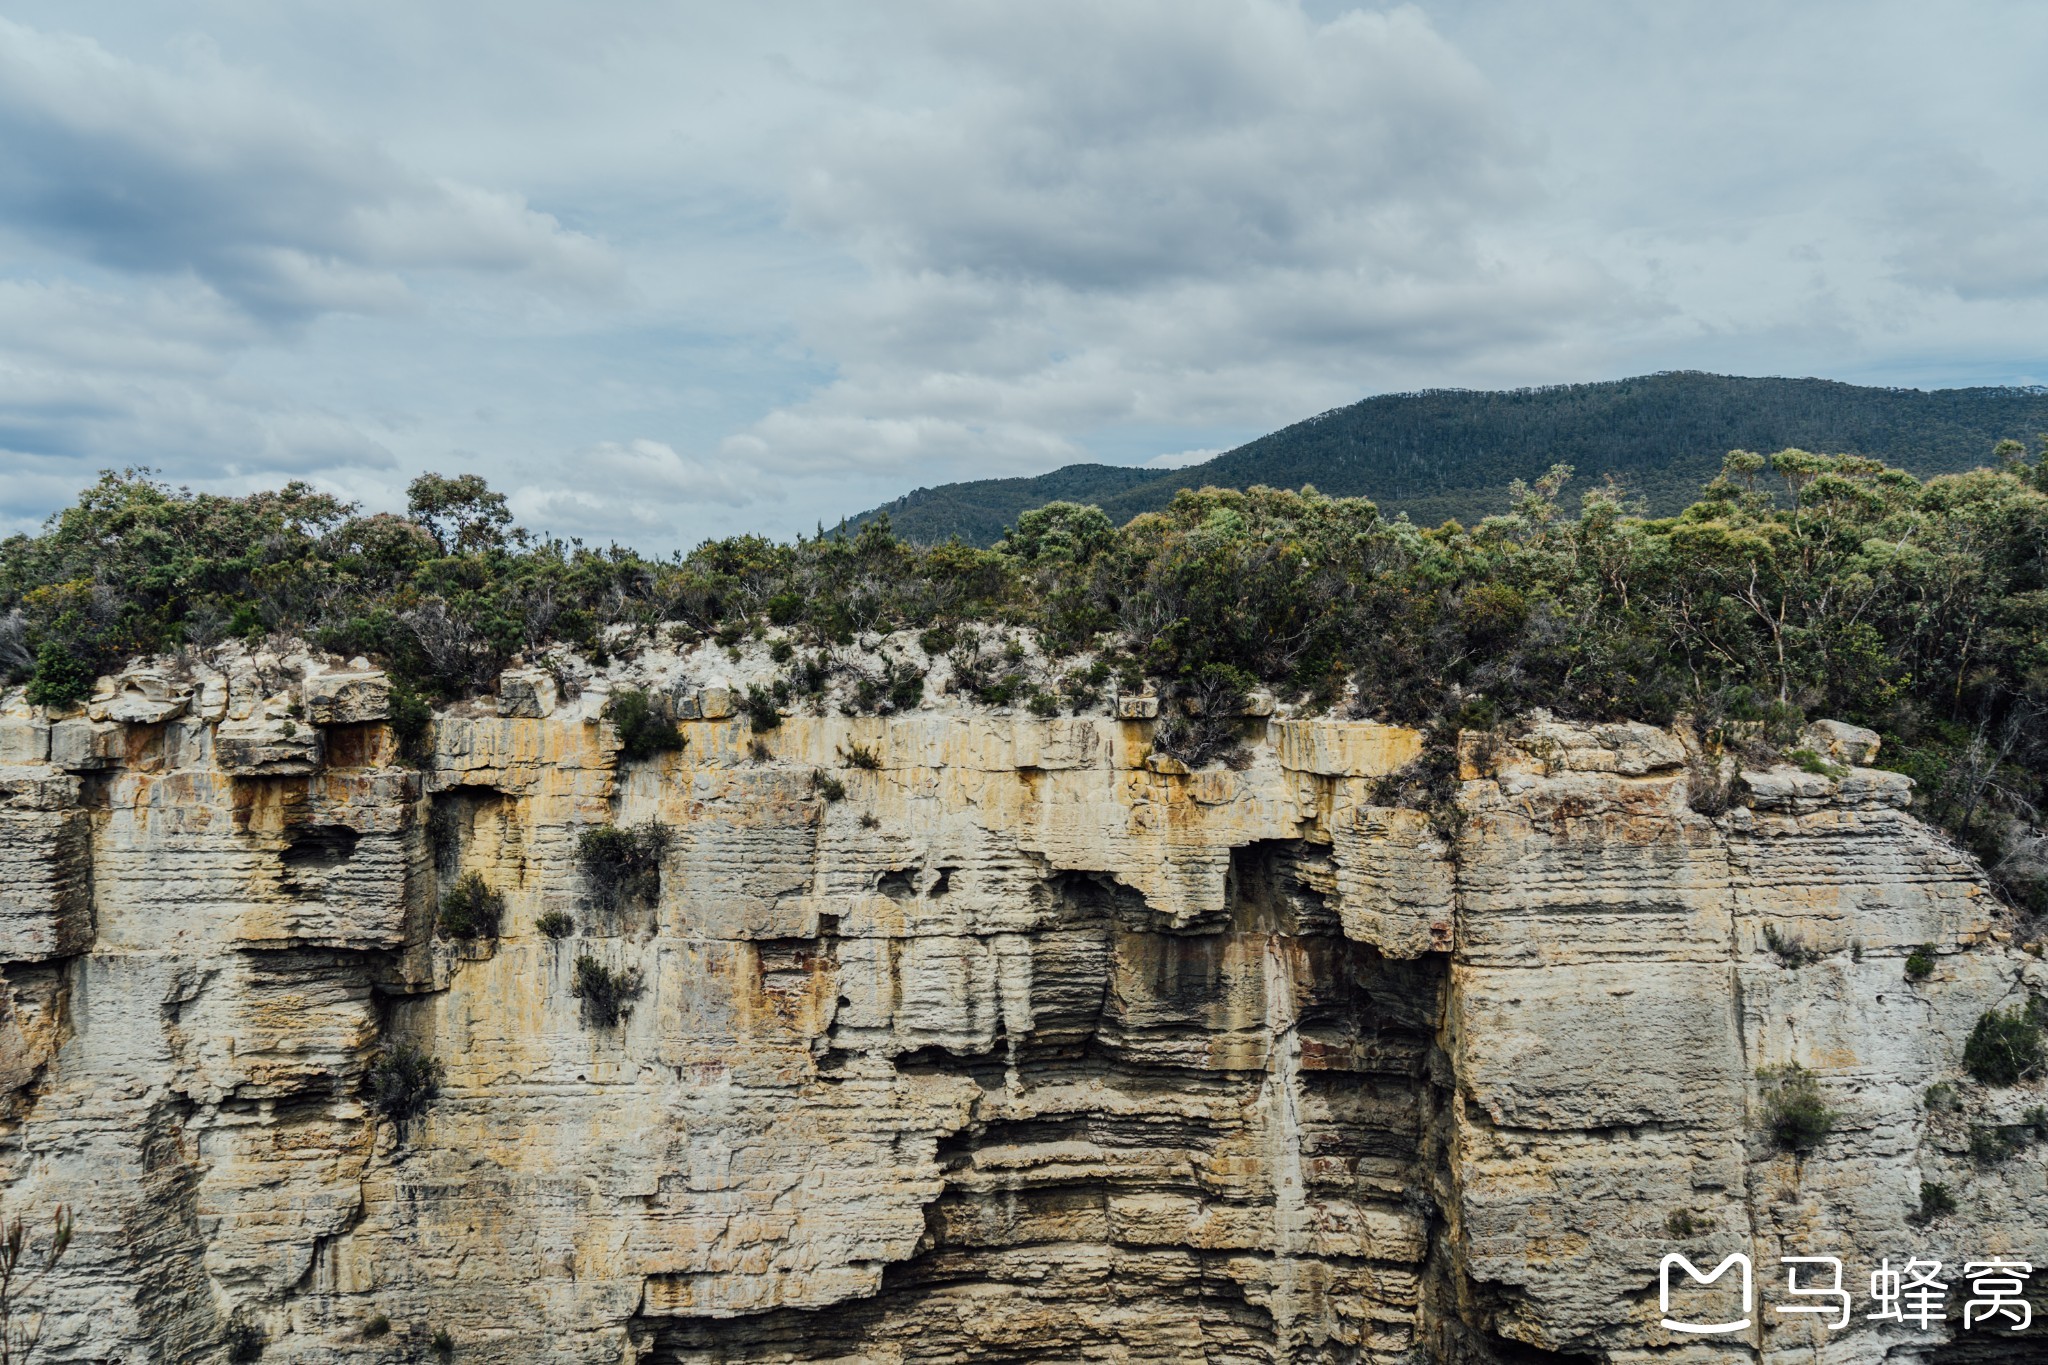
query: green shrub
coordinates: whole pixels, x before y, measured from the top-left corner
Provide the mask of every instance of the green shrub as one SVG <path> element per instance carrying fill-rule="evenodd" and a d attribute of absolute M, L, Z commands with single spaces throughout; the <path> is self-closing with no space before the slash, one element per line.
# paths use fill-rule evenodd
<path fill-rule="evenodd" d="M 565 938 L 574 932 L 575 926 L 572 917 L 564 911 L 558 909 L 545 912 L 536 919 L 536 929 L 549 939 L 558 940 Z"/>
<path fill-rule="evenodd" d="M 445 1072 L 441 1063 L 416 1045 L 408 1042 L 400 1042 L 383 1050 L 373 1062 L 365 1078 L 368 1099 L 377 1112 L 401 1125 L 420 1114 L 438 1095 Z"/>
<path fill-rule="evenodd" d="M 1804 1067 L 1794 1063 L 1761 1071 L 1758 1076 L 1763 1080 L 1766 1125 L 1775 1143 L 1784 1150 L 1804 1154 L 1819 1146 L 1833 1131 L 1839 1115 L 1824 1103 L 1817 1077 Z"/>
<path fill-rule="evenodd" d="M 376 1313 L 366 1320 L 363 1329 L 363 1336 L 367 1339 L 376 1339 L 388 1334 L 392 1328 L 388 1316 L 382 1313 Z"/>
<path fill-rule="evenodd" d="M 875 771 L 881 768 L 881 760 L 875 750 L 856 742 L 851 744 L 841 754 L 844 765 L 850 768 L 868 771 Z"/>
<path fill-rule="evenodd" d="M 1924 1107 L 1930 1112 L 1951 1112 L 1960 1107 L 1954 1087 L 1949 1082 L 1938 1082 L 1928 1086 L 1924 1096 Z"/>
<path fill-rule="evenodd" d="M 776 664 L 787 664 L 795 654 L 795 645 L 787 639 L 777 639 L 770 647 L 770 657 Z"/>
<path fill-rule="evenodd" d="M 1052 692 L 1040 689 L 1033 692 L 1027 703 L 1027 709 L 1033 714 L 1042 718 L 1056 718 L 1061 712 L 1061 704 L 1059 696 Z"/>
<path fill-rule="evenodd" d="M 749 685 L 742 707 L 753 731 L 758 733 L 773 730 L 781 724 L 782 717 L 775 696 L 767 690 L 757 685 Z"/>
<path fill-rule="evenodd" d="M 1922 1182 L 1920 1189 L 1920 1203 L 1918 1209 L 1909 1216 L 1909 1221 L 1922 1225 L 1953 1214 L 1958 1210 L 1957 1200 L 1946 1184 L 1935 1182 Z"/>
<path fill-rule="evenodd" d="M 578 843 L 578 860 L 594 907 L 609 913 L 630 905 L 650 902 L 659 895 L 661 859 L 669 839 L 669 830 L 652 820 L 638 827 L 598 826 L 581 833 Z"/>
<path fill-rule="evenodd" d="M 442 898 L 438 919 L 439 930 L 448 937 L 467 940 L 498 937 L 505 903 L 502 895 L 491 888 L 479 873 L 471 872 L 460 878 Z"/>
<path fill-rule="evenodd" d="M 1981 1083 L 1996 1086 L 2011 1086 L 2026 1078 L 2040 1074 L 2043 1064 L 2043 1029 L 2027 1007 L 2017 1006 L 2005 1011 L 1994 1009 L 1981 1016 L 1966 1043 L 1963 1060 L 1966 1070 Z"/>
<path fill-rule="evenodd" d="M 650 697 L 645 691 L 624 689 L 612 695 L 605 712 L 621 739 L 621 758 L 628 760 L 643 760 L 661 753 L 681 751 L 687 741 L 665 704 Z"/>
<path fill-rule="evenodd" d="M 1669 1214 L 1666 1221 L 1666 1230 L 1673 1238 L 1689 1238 L 1702 1235 L 1713 1230 L 1715 1224 L 1712 1219 L 1698 1216 L 1687 1210 L 1677 1210 Z"/>
<path fill-rule="evenodd" d="M 1969 1151 L 1974 1160 L 1988 1164 L 1993 1164 L 2007 1160 L 2017 1152 L 2019 1145 L 1997 1126 L 1989 1125 L 1972 1125 L 1969 1136 Z"/>
<path fill-rule="evenodd" d="M 1935 969 L 1936 961 L 1933 945 L 1921 945 L 1913 950 L 1905 959 L 1904 970 L 1907 979 L 1914 982 L 1924 981 L 1932 975 Z"/>
<path fill-rule="evenodd" d="M 1837 780 L 1847 776 L 1849 771 L 1846 767 L 1832 763 L 1813 750 L 1802 748 L 1792 750 L 1786 757 L 1803 771 Z"/>
<path fill-rule="evenodd" d="M 388 723 L 401 757 L 408 762 L 416 764 L 423 762 L 429 754 L 429 743 L 434 715 L 431 703 L 417 691 L 401 682 L 396 682 L 390 690 Z"/>
<path fill-rule="evenodd" d="M 642 993 L 638 971 L 628 968 L 615 972 L 587 953 L 575 959 L 572 994 L 582 1002 L 582 1013 L 587 1024 L 599 1027 L 614 1027 L 629 1015 L 631 1002 Z"/>
<path fill-rule="evenodd" d="M 844 783 L 832 775 L 818 769 L 814 774 L 814 784 L 816 792 L 828 803 L 835 803 L 844 799 L 847 793 Z"/>
<path fill-rule="evenodd" d="M 954 649 L 959 640 L 958 634 L 949 624 L 939 624 L 923 630 L 918 637 L 919 647 L 929 656 L 937 657 L 945 655 Z"/>
<path fill-rule="evenodd" d="M 448 1331 L 444 1327 L 436 1330 L 431 1339 L 430 1346 L 433 1352 L 444 1361 L 450 1358 L 453 1352 L 453 1341 Z"/>

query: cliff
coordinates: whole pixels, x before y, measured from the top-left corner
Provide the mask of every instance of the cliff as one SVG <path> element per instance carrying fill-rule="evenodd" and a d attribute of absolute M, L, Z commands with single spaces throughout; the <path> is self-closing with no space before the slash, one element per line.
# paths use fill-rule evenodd
<path fill-rule="evenodd" d="M 1907 813 L 1908 787 L 1846 726 L 1815 732 L 1842 767 L 1748 771 L 1717 801 L 1689 732 L 1534 721 L 1462 744 L 1455 800 L 1429 812 L 1386 803 L 1423 736 L 1371 723 L 1258 714 L 1242 720 L 1250 764 L 1193 771 L 1151 754 L 1151 720 L 979 710 L 938 697 L 895 717 L 794 716 L 756 733 L 728 691 L 769 668 L 753 647 L 507 674 L 499 696 L 440 710 L 421 762 L 401 762 L 381 674 L 337 660 L 234 653 L 130 671 L 69 715 L 8 701 L 0 723 L 0 1202 L 36 1230 L 59 1204 L 76 1213 L 75 1244 L 33 1293 L 45 1315 L 39 1361 L 366 1362 L 435 1359 L 532 1362 L 867 1361 L 1960 1361 L 2041 1359 L 2041 1337 L 1974 1331 L 1866 1321 L 1863 1286 L 1880 1257 L 2045 1259 L 2044 1147 L 1990 1160 L 1972 1134 L 2021 1130 L 2044 1086 L 1982 1087 L 1961 1071 L 1964 1042 L 1984 1011 L 2048 991 L 2048 966 L 2020 946 L 1973 862 Z M 1658 1266 L 1674 1250 L 1704 1266 L 1745 1251 L 1766 1297 L 1740 1336 L 1690 1337 L 1659 1325 Z M 1769 1311 L 1784 1255 L 1841 1256 L 1859 1302 L 1847 1330 Z M 605 702 L 629 684 L 673 700 L 685 747 L 626 761 Z M 439 1093 L 403 1122 L 370 1103 L 371 1065 L 404 1042 L 438 1059 Z M 1802 1152 L 1773 1139 L 1768 1095 L 1792 1063 L 1811 1070 L 1834 1123 Z M 662 826 L 658 878 L 599 885 L 582 835 Z M 464 940 L 436 932 L 439 899 L 471 873 L 504 899 L 501 932 Z M 1954 1192 L 1954 1213 L 1921 1214 L 1923 1182 Z M 1933 971 L 1909 981 L 1905 959 L 1925 944 Z"/>

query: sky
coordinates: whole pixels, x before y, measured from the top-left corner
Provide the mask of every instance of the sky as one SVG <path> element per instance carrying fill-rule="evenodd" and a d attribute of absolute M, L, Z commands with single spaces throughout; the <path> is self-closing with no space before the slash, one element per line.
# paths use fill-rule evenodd
<path fill-rule="evenodd" d="M 105 468 L 150 467 L 171 483 L 234 493 L 299 479 L 383 511 L 421 470 L 483 473 L 534 530 L 662 552 L 734 533 L 804 534 L 922 485 L 1042 472 L 1072 462 L 1183 464 L 1375 392 L 1576 382 L 1683 368 L 1924 387 L 2048 381 L 2047 5 L 1456 0 L 1386 7 L 1266 0 L 869 0 L 865 3 L 406 4 L 376 0 L 0 3 L 0 534 L 32 530 Z"/>

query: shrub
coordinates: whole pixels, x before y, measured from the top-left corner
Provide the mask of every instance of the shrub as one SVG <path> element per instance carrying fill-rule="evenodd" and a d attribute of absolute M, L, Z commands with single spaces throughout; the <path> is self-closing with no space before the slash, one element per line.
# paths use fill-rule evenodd
<path fill-rule="evenodd" d="M 742 707 L 751 727 L 756 732 L 764 732 L 778 728 L 782 719 L 776 698 L 771 692 L 757 685 L 749 685 Z"/>
<path fill-rule="evenodd" d="M 669 839 L 667 828 L 653 821 L 630 829 L 607 824 L 584 831 L 578 841 L 578 858 L 593 904 L 598 908 L 611 913 L 631 904 L 650 901 L 659 894 L 661 857 Z"/>
<path fill-rule="evenodd" d="M 608 704 L 606 714 L 621 739 L 621 758 L 628 760 L 641 760 L 666 752 L 680 751 L 687 742 L 666 706 L 641 690 L 625 689 L 614 694 Z"/>
<path fill-rule="evenodd" d="M 1687 765 L 1687 804 L 1693 811 L 1709 817 L 1717 816 L 1729 810 L 1733 797 L 1733 780 L 1720 761 L 1704 757 L 1695 757 Z"/>
<path fill-rule="evenodd" d="M 949 625 L 942 624 L 923 629 L 918 638 L 919 647 L 928 655 L 934 657 L 946 655 L 956 646 L 959 638 L 957 632 Z"/>
<path fill-rule="evenodd" d="M 1920 1205 L 1908 1219 L 1917 1224 L 1924 1224 L 1954 1214 L 1958 1207 L 1956 1199 L 1946 1184 L 1935 1182 L 1922 1182 L 1920 1189 Z"/>
<path fill-rule="evenodd" d="M 442 898 L 438 921 L 441 932 L 448 937 L 462 939 L 495 938 L 500 930 L 504 906 L 503 896 L 492 889 L 479 873 L 471 872 L 459 879 Z"/>
<path fill-rule="evenodd" d="M 828 803 L 835 803 L 844 799 L 846 795 L 846 788 L 843 782 L 832 775 L 818 769 L 814 774 L 814 784 L 816 792 Z"/>
<path fill-rule="evenodd" d="M 2023 1117 L 2023 1123 L 2036 1141 L 2048 1142 L 2048 1106 L 2035 1106 L 2026 1111 Z"/>
<path fill-rule="evenodd" d="M 444 1361 L 452 1357 L 453 1347 L 453 1341 L 448 1331 L 444 1327 L 436 1330 L 431 1339 L 430 1346 L 434 1353 Z"/>
<path fill-rule="evenodd" d="M 389 1333 L 391 1326 L 388 1316 L 382 1313 L 376 1313 L 366 1320 L 363 1329 L 363 1334 L 366 1339 L 374 1339 L 379 1338 Z"/>
<path fill-rule="evenodd" d="M 388 723 L 402 759 L 417 765 L 428 756 L 433 714 L 432 704 L 416 690 L 401 683 L 395 683 L 390 690 Z"/>
<path fill-rule="evenodd" d="M 1061 703 L 1057 694 L 1041 689 L 1033 692 L 1027 703 L 1027 709 L 1036 716 L 1049 719 L 1058 716 L 1061 710 Z"/>
<path fill-rule="evenodd" d="M 2009 1159 L 2019 1148 L 2000 1128 L 1990 1125 L 1972 1125 L 1969 1137 L 1969 1152 L 1973 1159 L 1986 1164 L 1994 1164 Z"/>
<path fill-rule="evenodd" d="M 1954 1087 L 1947 1082 L 1937 1082 L 1927 1088 L 1924 1098 L 1924 1107 L 1930 1112 L 1949 1112 L 1957 1109 L 1959 1105 Z"/>
<path fill-rule="evenodd" d="M 1829 761 L 1813 750 L 1801 748 L 1792 750 L 1786 757 L 1796 766 L 1808 773 L 1838 780 L 1848 775 L 1848 769 Z"/>
<path fill-rule="evenodd" d="M 1766 923 L 1763 928 L 1763 936 L 1767 946 L 1787 967 L 1795 970 L 1819 961 L 1825 956 L 1822 952 L 1807 945 L 1802 937 L 1795 935 L 1781 935 L 1774 925 Z"/>
<path fill-rule="evenodd" d="M 1784 1150 L 1803 1154 L 1819 1146 L 1833 1130 L 1839 1114 L 1825 1105 L 1815 1074 L 1796 1063 L 1761 1071 L 1758 1076 L 1765 1082 L 1765 1122 L 1776 1144 Z"/>
<path fill-rule="evenodd" d="M 575 926 L 572 917 L 565 912 L 558 909 L 545 912 L 536 919 L 536 929 L 550 939 L 559 940 L 568 936 L 574 932 Z"/>
<path fill-rule="evenodd" d="M 882 767 L 879 755 L 872 749 L 858 743 L 854 743 L 840 754 L 846 767 L 867 771 L 876 771 Z"/>
<path fill-rule="evenodd" d="M 795 647 L 792 642 L 785 638 L 774 641 L 770 648 L 770 657 L 777 664 L 787 664 L 795 654 Z"/>
<path fill-rule="evenodd" d="M 582 1002 L 582 1013 L 586 1022 L 596 1027 L 613 1027 L 630 1014 L 630 1003 L 642 993 L 638 971 L 628 968 L 615 972 L 587 953 L 575 960 L 572 994 Z"/>
<path fill-rule="evenodd" d="M 2043 1029 L 2026 1007 L 2016 1006 L 2007 1011 L 1991 1010 L 1980 1017 L 1965 1045 L 1963 1064 L 1973 1077 L 1987 1085 L 2010 1086 L 2041 1071 L 2043 1063 Z"/>
<path fill-rule="evenodd" d="M 373 1061 L 366 1078 L 368 1097 L 373 1107 L 384 1116 L 401 1125 L 420 1114 L 438 1095 L 445 1070 L 440 1062 L 412 1043 L 400 1042 L 386 1049 Z"/>
<path fill-rule="evenodd" d="M 1907 980 L 1916 982 L 1924 981 L 1934 973 L 1936 962 L 1933 945 L 1921 945 L 1913 950 L 1905 959 L 1904 970 Z"/>
<path fill-rule="evenodd" d="M 863 812 L 859 819 L 860 826 L 864 829 L 871 830 L 879 828 L 881 823 L 878 817 L 871 812 Z"/>
<path fill-rule="evenodd" d="M 1666 1230 L 1673 1238 L 1687 1238 L 1702 1235 L 1713 1230 L 1715 1224 L 1712 1219 L 1697 1216 L 1688 1210 L 1677 1210 L 1669 1214 L 1666 1221 Z"/>

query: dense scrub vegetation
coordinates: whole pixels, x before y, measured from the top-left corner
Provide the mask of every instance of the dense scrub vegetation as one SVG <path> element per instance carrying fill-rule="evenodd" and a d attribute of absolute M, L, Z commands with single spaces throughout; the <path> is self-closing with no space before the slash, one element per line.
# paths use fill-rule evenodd
<path fill-rule="evenodd" d="M 1848 451 L 1888 462 L 1923 477 L 1970 470 L 1997 440 L 2048 430 L 2048 392 L 2037 388 L 1888 389 L 1813 379 L 1754 378 L 1674 371 L 1605 382 L 1494 391 L 1441 390 L 1382 395 L 1290 425 L 1195 466 L 1170 471 L 1080 464 L 1037 477 L 966 482 L 918 490 L 879 509 L 911 540 L 938 541 L 956 534 L 973 544 L 992 544 L 1023 512 L 1053 501 L 1095 503 L 1117 521 L 1164 508 L 1181 489 L 1315 486 L 1330 494 L 1371 498 L 1388 514 L 1402 512 L 1427 525 L 1452 517 L 1471 522 L 1507 510 L 1506 489 L 1512 479 L 1536 480 L 1553 462 L 1568 462 L 1593 481 L 1613 475 L 1660 514 L 1682 510 L 1730 448 Z"/>
<path fill-rule="evenodd" d="M 42 702 L 70 703 L 126 655 L 285 631 L 386 661 L 411 704 L 486 686 L 513 655 L 563 640 L 599 659 L 652 642 L 773 635 L 785 678 L 742 703 L 757 732 L 831 684 L 876 713 L 918 704 L 932 660 L 949 660 L 954 687 L 982 701 L 1048 713 L 1099 705 L 1113 687 L 1155 683 L 1168 701 L 1162 740 L 1194 762 L 1232 756 L 1234 739 L 1220 717 L 1247 688 L 1441 732 L 1492 726 L 1536 706 L 1584 719 L 1693 717 L 1705 732 L 1790 745 L 1803 718 L 1826 715 L 1878 728 L 1888 762 L 1916 776 L 1923 809 L 1995 865 L 2016 822 L 2034 820 L 2048 741 L 2048 466 L 2006 441 L 1991 468 L 1925 481 L 1862 457 L 1735 451 L 1693 504 L 1674 517 L 1634 516 L 1611 484 L 1566 503 L 1567 469 L 1512 489 L 1511 510 L 1470 527 L 1389 520 L 1371 502 L 1265 489 L 1182 491 L 1166 509 L 1117 526 L 1099 509 L 1059 503 L 1024 514 L 996 548 L 904 543 L 884 523 L 785 544 L 739 535 L 666 560 L 532 537 L 512 526 L 502 498 L 472 476 L 418 479 L 406 515 L 366 515 L 301 485 L 241 498 L 185 493 L 135 473 L 107 475 L 38 534 L 0 543 L 0 668 Z M 622 714 L 637 751 L 676 743 L 665 716 Z M 891 632 L 914 634 L 921 659 L 838 649 Z"/>

